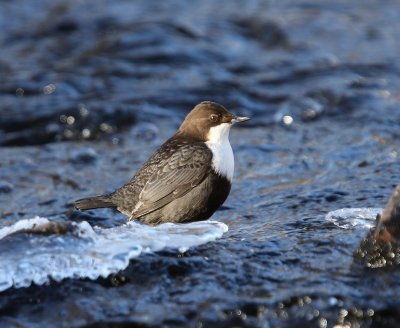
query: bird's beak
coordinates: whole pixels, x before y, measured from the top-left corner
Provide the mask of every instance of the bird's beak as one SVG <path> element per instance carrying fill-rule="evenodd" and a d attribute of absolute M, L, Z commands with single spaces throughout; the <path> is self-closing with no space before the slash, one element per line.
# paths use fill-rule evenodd
<path fill-rule="evenodd" d="M 243 117 L 235 116 L 231 121 L 232 125 L 233 124 L 246 121 L 250 120 L 250 118 L 248 117 Z"/>

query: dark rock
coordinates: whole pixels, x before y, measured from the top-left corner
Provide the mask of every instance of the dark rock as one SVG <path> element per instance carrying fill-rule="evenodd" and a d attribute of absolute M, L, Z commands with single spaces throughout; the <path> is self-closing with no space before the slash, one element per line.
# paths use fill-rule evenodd
<path fill-rule="evenodd" d="M 372 230 L 360 243 L 359 247 L 354 252 L 355 259 L 361 261 L 366 267 L 371 268 L 389 268 L 400 264 L 400 244 L 396 243 L 386 242 L 382 240 L 376 240 L 375 235 L 375 230 Z"/>

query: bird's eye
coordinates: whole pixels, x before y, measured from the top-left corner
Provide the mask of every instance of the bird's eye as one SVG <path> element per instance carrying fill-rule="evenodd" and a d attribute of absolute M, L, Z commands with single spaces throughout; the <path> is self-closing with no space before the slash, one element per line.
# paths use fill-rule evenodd
<path fill-rule="evenodd" d="M 213 122 L 217 122 L 219 118 L 220 117 L 216 114 L 211 114 L 210 116 L 210 120 Z"/>

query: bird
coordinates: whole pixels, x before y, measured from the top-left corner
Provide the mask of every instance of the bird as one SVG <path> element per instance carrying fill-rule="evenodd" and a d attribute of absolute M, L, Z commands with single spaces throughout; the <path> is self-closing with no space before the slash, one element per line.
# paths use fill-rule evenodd
<path fill-rule="evenodd" d="M 74 205 L 77 210 L 86 210 L 98 208 L 112 208 L 126 215 L 129 221 L 133 220 L 153 226 L 163 223 L 186 223 L 207 220 L 224 203 L 230 192 L 234 170 L 234 157 L 229 138 L 230 129 L 234 124 L 247 121 L 249 117 L 235 116 L 220 104 L 209 101 L 203 101 L 194 107 L 188 114 L 174 135 L 158 148 L 137 172 L 129 182 L 112 193 L 76 200 Z"/>
<path fill-rule="evenodd" d="M 375 232 L 374 236 L 376 240 L 380 240 L 386 242 L 400 242 L 400 184 L 395 187 L 395 188 L 384 209 L 381 214 L 377 214 Z"/>

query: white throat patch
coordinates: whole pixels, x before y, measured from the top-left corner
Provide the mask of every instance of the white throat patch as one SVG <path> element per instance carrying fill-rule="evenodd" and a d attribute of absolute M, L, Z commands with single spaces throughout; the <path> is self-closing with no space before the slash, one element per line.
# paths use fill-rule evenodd
<path fill-rule="evenodd" d="M 231 182 L 233 178 L 234 166 L 234 158 L 231 146 L 229 140 L 229 132 L 232 124 L 227 123 L 223 123 L 219 125 L 211 128 L 208 135 L 208 140 L 206 144 L 213 153 L 212 164 L 215 171 L 225 177 Z"/>

